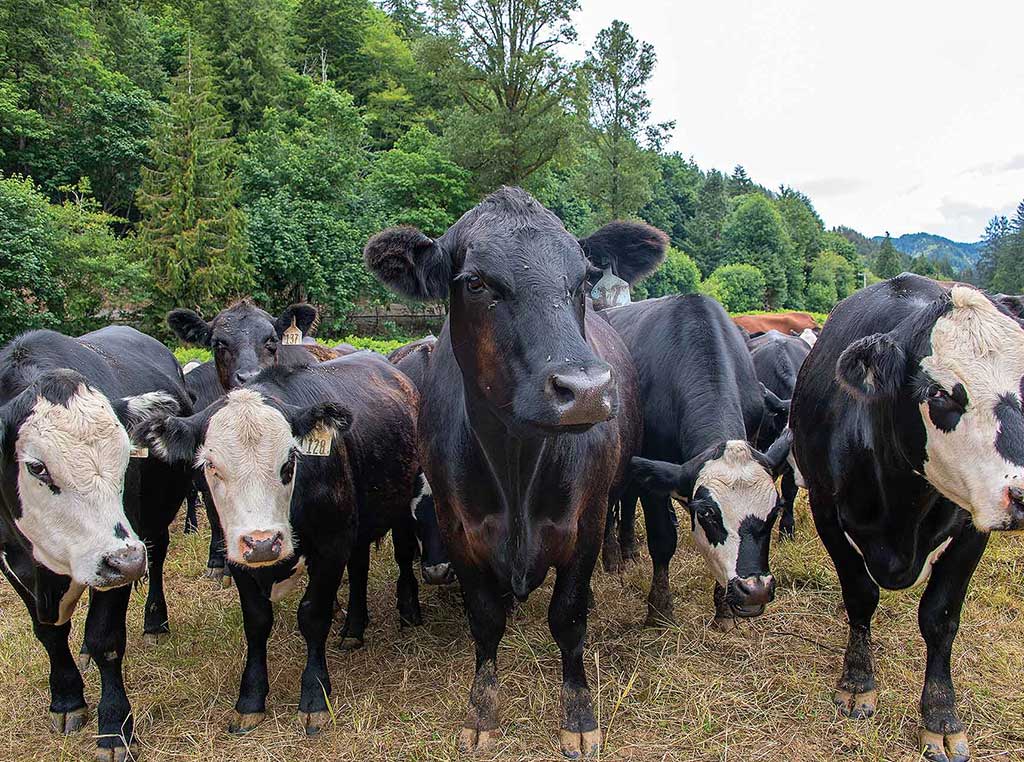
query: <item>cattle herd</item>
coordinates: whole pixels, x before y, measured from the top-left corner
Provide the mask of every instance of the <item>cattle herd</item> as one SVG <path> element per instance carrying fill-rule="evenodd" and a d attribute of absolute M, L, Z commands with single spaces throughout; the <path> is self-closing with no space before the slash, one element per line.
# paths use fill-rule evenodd
<path fill-rule="evenodd" d="M 253 732 L 265 715 L 268 690 L 267 644 L 276 600 L 306 579 L 297 617 L 307 651 L 298 704 L 300 726 L 313 735 L 330 722 L 329 634 L 345 569 L 350 583 L 339 645 L 358 649 L 368 636 L 367 585 L 371 544 L 391 532 L 397 569 L 397 609 L 403 627 L 422 623 L 415 558 L 425 583 L 460 585 L 477 658 L 458 748 L 486 752 L 500 732 L 497 653 L 510 609 L 556 572 L 547 621 L 562 659 L 560 748 L 569 759 L 596 755 L 602 742 L 583 663 L 591 580 L 599 555 L 610 572 L 638 554 L 633 517 L 640 501 L 652 564 L 647 623 L 654 626 L 674 620 L 668 571 L 677 544 L 677 504 L 715 584 L 714 622 L 724 630 L 763 612 L 775 596 L 768 551 L 777 521 L 781 538 L 793 536 L 796 485 L 806 486 L 815 526 L 838 572 L 849 625 L 849 641 L 834 697 L 841 715 L 867 719 L 877 710 L 869 627 L 881 590 L 926 584 L 918 616 L 928 656 L 921 702 L 921 750 L 932 761 L 968 760 L 968 742 L 955 705 L 949 658 L 968 584 L 992 531 L 1024 528 L 1024 329 L 1012 299 L 906 274 L 859 291 L 835 307 L 822 330 L 799 314 L 731 320 L 716 301 L 700 295 L 672 296 L 597 310 L 588 296 L 603 271 L 633 284 L 659 266 L 667 236 L 641 223 L 613 222 L 582 241 L 569 234 L 558 218 L 522 190 L 506 188 L 492 194 L 436 240 L 409 226 L 384 230 L 365 245 L 365 266 L 386 285 L 407 298 L 449 301 L 448 318 L 438 338 L 423 338 L 384 358 L 368 351 L 295 342 L 317 325 L 314 308 L 295 304 L 276 318 L 246 301 L 227 308 L 208 322 L 187 308 L 171 311 L 167 324 L 182 340 L 211 349 L 214 359 L 184 372 L 163 344 L 128 327 L 112 326 L 74 339 L 45 329 L 24 333 L 0 351 L 0 567 L 24 603 L 50 663 L 50 715 L 56 732 L 78 731 L 89 719 L 79 666 L 91 660 L 100 672 L 97 759 L 132 760 L 138 749 L 122 673 L 131 585 L 148 574 L 144 638 L 159 641 L 171 633 L 162 577 L 172 519 L 187 498 L 193 528 L 200 493 L 212 526 L 208 576 L 233 580 L 239 594 L 247 651 L 230 732 Z M 75 660 L 69 642 L 71 612 L 89 589 L 82 654 Z"/>

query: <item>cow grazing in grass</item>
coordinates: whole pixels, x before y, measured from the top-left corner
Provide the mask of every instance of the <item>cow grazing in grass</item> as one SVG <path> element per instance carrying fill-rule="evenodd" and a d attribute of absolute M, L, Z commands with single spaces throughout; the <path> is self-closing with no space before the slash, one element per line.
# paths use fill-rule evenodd
<path fill-rule="evenodd" d="M 427 585 L 447 585 L 456 582 L 455 573 L 450 563 L 437 520 L 432 491 L 424 475 L 419 473 L 411 511 L 419 544 L 422 578 Z M 395 349 L 387 358 L 411 379 L 417 388 L 421 388 L 425 379 L 430 356 L 437 342 L 436 337 L 429 335 Z"/>
<path fill-rule="evenodd" d="M 486 198 L 435 241 L 412 227 L 391 228 L 375 236 L 365 247 L 365 263 L 383 282 L 400 293 L 416 299 L 450 299 L 450 314 L 430 358 L 423 385 L 419 424 L 420 454 L 432 489 L 442 533 L 462 588 L 476 649 L 476 671 L 459 745 L 465 752 L 491 747 L 498 734 L 497 650 L 512 600 L 523 600 L 543 582 L 552 566 L 557 572 L 547 620 L 563 657 L 560 746 L 570 758 L 599 751 L 600 738 L 583 664 L 589 583 L 599 551 L 609 499 L 616 499 L 641 433 L 635 375 L 626 349 L 609 325 L 593 314 L 586 301 L 588 266 L 580 244 L 554 215 L 524 191 L 507 187 Z M 623 224 L 593 234 L 583 245 L 621 250 L 637 239 L 652 242 L 633 251 L 652 267 L 662 258 L 666 239 L 645 225 Z"/>
<path fill-rule="evenodd" d="M 771 330 L 747 341 L 758 379 L 766 388 L 766 415 L 755 443 L 758 448 L 765 449 L 771 445 L 787 425 L 791 399 L 800 367 L 810 351 L 811 345 L 805 339 Z M 787 463 L 783 468 L 781 485 L 782 505 L 779 523 L 780 537 L 793 538 L 795 533 L 794 502 L 798 492 L 794 471 Z"/>
<path fill-rule="evenodd" d="M 91 589 L 83 650 L 98 666 L 102 684 L 98 715 L 97 759 L 122 760 L 136 748 L 133 719 L 121 673 L 126 641 L 125 619 L 132 583 L 151 574 L 143 621 L 147 641 L 158 640 L 170 631 L 161 575 L 169 541 L 168 528 L 183 499 L 189 481 L 187 468 L 171 467 L 132 447 L 128 431 L 140 418 L 160 412 L 191 411 L 179 368 L 170 352 L 157 341 L 126 327 L 109 327 L 75 339 L 46 330 L 24 333 L 0 351 L 0 568 L 27 606 L 36 636 L 46 650 L 50 661 L 50 717 L 57 732 L 69 733 L 84 726 L 88 714 L 81 675 L 68 646 L 71 613 L 87 587 Z"/>
<path fill-rule="evenodd" d="M 968 740 L 955 706 L 950 658 L 968 585 L 992 531 L 1024 528 L 1024 330 L 1020 322 L 978 290 L 958 284 L 949 289 L 918 275 L 905 274 L 858 291 L 836 306 L 800 373 L 790 418 L 796 438 L 794 452 L 805 481 L 817 530 L 838 571 L 849 622 L 849 639 L 835 700 L 840 712 L 853 718 L 869 718 L 876 710 L 877 692 L 870 646 L 871 619 L 879 601 L 879 588 L 902 589 L 926 582 L 917 620 L 928 651 L 920 708 L 923 724 L 921 739 L 926 758 L 935 762 L 962 762 L 969 758 Z"/>
<path fill-rule="evenodd" d="M 298 716 L 308 735 L 330 723 L 328 700 L 332 691 L 325 654 L 335 597 L 347 564 L 353 596 L 363 601 L 350 602 L 348 632 L 361 640 L 365 619 L 365 593 L 370 544 L 408 515 L 417 463 L 415 435 L 416 392 L 409 380 L 384 359 L 367 352 L 311 366 L 272 367 L 191 417 L 160 417 L 147 422 L 142 431 L 156 456 L 173 463 L 200 464 L 226 540 L 226 549 L 241 602 L 248 652 L 231 732 L 251 731 L 264 717 L 268 684 L 266 645 L 273 619 L 272 604 L 305 568 L 310 578 L 298 610 L 298 624 L 307 646 L 307 662 L 302 677 Z M 399 581 L 399 608 L 404 620 L 419 620 L 411 552 Z"/>
<path fill-rule="evenodd" d="M 673 606 L 668 584 L 669 564 L 677 544 L 677 525 L 671 497 L 676 496 L 686 504 L 695 541 L 715 579 L 716 623 L 725 630 L 734 626 L 736 617 L 758 616 L 774 595 L 775 582 L 769 571 L 768 559 L 771 530 L 780 509 L 774 482 L 788 455 L 790 437 L 787 431 L 763 453 L 752 447 L 765 416 L 765 396 L 744 341 L 720 305 L 709 297 L 697 294 L 648 300 L 601 312 L 629 347 L 640 381 L 644 421 L 643 458 L 634 458 L 632 480 L 621 501 L 620 553 L 636 545 L 633 530 L 636 499 L 641 500 L 653 566 L 652 584 L 648 600 L 648 625 L 674 621 Z M 605 535 L 614 559 L 615 541 L 613 525 Z"/>

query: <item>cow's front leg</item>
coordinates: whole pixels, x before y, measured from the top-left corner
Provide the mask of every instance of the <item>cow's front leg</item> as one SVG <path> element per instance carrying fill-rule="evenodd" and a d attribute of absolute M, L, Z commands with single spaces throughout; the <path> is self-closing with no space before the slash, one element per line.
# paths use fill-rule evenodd
<path fill-rule="evenodd" d="M 475 675 L 470 692 L 466 718 L 458 740 L 458 749 L 464 753 L 486 752 L 495 745 L 498 737 L 499 704 L 497 666 L 496 662 L 498 645 L 504 633 L 506 624 L 506 605 L 500 594 L 494 581 L 489 575 L 483 579 L 479 569 L 471 569 L 459 575 L 463 588 L 466 610 L 475 647 L 476 663 Z"/>
<path fill-rule="evenodd" d="M 93 592 L 85 625 L 85 645 L 100 674 L 101 680 L 101 697 L 97 709 L 98 728 L 97 759 L 101 762 L 123 762 L 137 757 L 138 751 L 130 705 L 124 687 L 122 667 L 126 641 L 126 614 L 131 591 L 130 585 L 110 590 Z"/>
<path fill-rule="evenodd" d="M 236 713 L 229 725 L 229 732 L 236 734 L 248 733 L 265 719 L 265 703 L 269 688 L 267 668 L 267 643 L 273 622 L 273 612 L 270 600 L 260 589 L 256 581 L 248 570 L 239 568 L 234 575 L 240 601 L 247 647 L 246 662 L 240 682 L 239 695 L 235 708 Z"/>
<path fill-rule="evenodd" d="M 919 626 L 927 647 L 927 666 L 920 707 L 922 717 L 921 746 L 925 758 L 931 762 L 966 762 L 970 757 L 968 740 L 955 706 L 955 696 L 950 670 L 951 647 L 958 630 L 962 606 L 971 577 L 987 544 L 987 536 L 968 527 L 950 545 L 934 566 L 932 575 L 919 606 Z"/>
<path fill-rule="evenodd" d="M 345 621 L 341 632 L 340 647 L 345 650 L 356 650 L 364 645 L 365 630 L 369 620 L 367 597 L 370 550 L 370 543 L 357 540 L 347 564 L 349 584 L 349 598 Z"/>
<path fill-rule="evenodd" d="M 149 554 L 149 581 L 144 618 L 144 641 L 150 644 L 158 644 L 164 642 L 170 635 L 169 618 L 163 586 L 163 569 L 169 544 L 169 530 L 165 527 L 147 539 Z"/>
<path fill-rule="evenodd" d="M 226 558 L 226 547 L 223 533 L 213 500 L 208 488 L 204 482 L 200 486 L 204 507 L 210 528 L 210 540 L 207 567 L 204 576 L 223 588 L 231 585 L 231 569 Z"/>
<path fill-rule="evenodd" d="M 609 573 L 619 573 L 624 569 L 618 530 L 620 503 L 616 502 L 610 502 L 607 510 L 602 553 L 602 561 L 604 570 Z"/>
<path fill-rule="evenodd" d="M 675 514 L 669 497 L 643 494 L 641 500 L 647 534 L 647 542 L 652 561 L 652 581 L 648 599 L 648 612 L 645 624 L 649 626 L 661 626 L 674 623 L 674 609 L 669 584 L 669 566 L 677 544 L 677 530 Z"/>
<path fill-rule="evenodd" d="M 186 496 L 186 508 L 184 524 L 184 534 L 193 534 L 198 533 L 198 511 L 199 495 L 198 490 L 194 484 L 190 484 Z"/>
<path fill-rule="evenodd" d="M 792 466 L 786 465 L 783 471 L 781 482 L 782 509 L 779 524 L 779 533 L 780 539 L 790 540 L 795 538 L 795 515 L 794 508 L 798 490 Z"/>
<path fill-rule="evenodd" d="M 594 715 L 591 696 L 584 669 L 583 652 L 586 632 L 589 586 L 596 559 L 594 554 L 582 551 L 571 565 L 558 571 L 548 613 L 549 626 L 561 653 L 563 676 L 561 705 L 560 743 L 562 754 L 569 759 L 598 756 L 601 745 L 601 734 Z"/>
<path fill-rule="evenodd" d="M 400 618 L 400 627 L 422 625 L 422 614 L 418 594 L 418 584 L 414 568 L 415 557 L 418 549 L 414 519 L 407 514 L 392 530 L 395 559 L 399 569 L 399 575 L 397 583 L 397 606 Z"/>
<path fill-rule="evenodd" d="M 299 720 L 307 735 L 314 735 L 330 722 L 327 699 L 331 694 L 331 684 L 327 666 L 325 649 L 333 616 L 333 608 L 344 566 L 344 560 L 310 558 L 308 563 L 309 581 L 304 595 L 299 605 L 297 614 L 299 629 L 306 643 L 307 655 L 306 665 L 301 678 L 301 689 L 299 707 Z"/>

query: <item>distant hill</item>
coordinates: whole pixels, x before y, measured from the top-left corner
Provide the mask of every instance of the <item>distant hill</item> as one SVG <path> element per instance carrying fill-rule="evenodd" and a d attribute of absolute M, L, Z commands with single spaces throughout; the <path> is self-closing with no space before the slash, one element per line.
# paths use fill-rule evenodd
<path fill-rule="evenodd" d="M 972 243 L 956 242 L 941 236 L 922 232 L 923 233 L 906 234 L 892 239 L 894 247 L 899 251 L 912 257 L 923 255 L 934 261 L 938 261 L 943 258 L 947 258 L 955 271 L 959 272 L 968 266 L 973 266 L 977 261 L 981 252 L 981 242 Z M 884 236 L 875 236 L 871 240 L 875 245 L 879 244 L 884 240 Z"/>

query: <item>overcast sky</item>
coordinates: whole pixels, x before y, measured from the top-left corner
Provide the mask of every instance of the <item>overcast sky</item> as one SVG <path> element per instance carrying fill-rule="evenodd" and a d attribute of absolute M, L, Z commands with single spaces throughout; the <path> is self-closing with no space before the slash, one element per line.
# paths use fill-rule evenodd
<path fill-rule="evenodd" d="M 868 235 L 928 231 L 964 241 L 976 241 L 993 213 L 1010 214 L 1024 194 L 1024 2 L 1017 0 L 959 2 L 908 0 L 841 2 L 837 0 L 581 0 L 583 9 L 576 17 L 581 47 L 589 47 L 599 30 L 617 18 L 630 24 L 634 36 L 654 44 L 659 61 L 649 89 L 656 121 L 676 119 L 677 127 L 669 147 L 695 159 L 701 167 L 728 170 L 741 163 L 754 180 L 775 190 L 781 182 L 808 193 L 827 226 L 846 224 Z"/>

